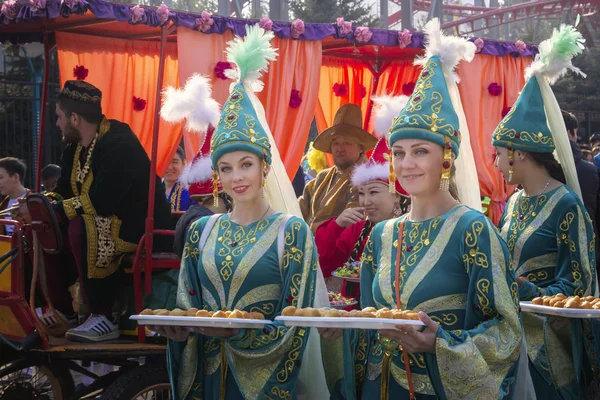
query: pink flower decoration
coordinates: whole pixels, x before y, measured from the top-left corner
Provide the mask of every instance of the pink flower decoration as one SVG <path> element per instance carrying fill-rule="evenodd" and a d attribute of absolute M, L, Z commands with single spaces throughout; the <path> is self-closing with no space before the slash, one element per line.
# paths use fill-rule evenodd
<path fill-rule="evenodd" d="M 0 9 L 0 14 L 3 14 L 7 19 L 12 20 L 16 19 L 18 12 L 18 11 L 16 7 L 16 1 L 14 0 L 5 0 L 2 5 Z"/>
<path fill-rule="evenodd" d="M 165 24 L 167 21 L 169 17 L 169 10 L 167 6 L 163 3 L 157 8 L 157 9 L 156 13 L 159 18 L 161 24 Z"/>
<path fill-rule="evenodd" d="M 339 97 L 343 97 L 347 95 L 347 86 L 344 84 L 335 83 L 332 89 L 336 96 Z"/>
<path fill-rule="evenodd" d="M 74 77 L 78 80 L 84 80 L 88 77 L 89 70 L 82 65 L 77 65 L 79 66 L 74 67 L 73 72 Z"/>
<path fill-rule="evenodd" d="M 305 32 L 305 25 L 303 21 L 299 19 L 297 19 L 291 23 L 291 36 L 296 39 Z"/>
<path fill-rule="evenodd" d="M 503 118 L 509 113 L 512 108 L 513 107 L 505 107 L 502 111 L 502 118 Z"/>
<path fill-rule="evenodd" d="M 479 38 L 475 39 L 474 43 L 476 47 L 476 53 L 480 53 L 482 50 L 484 46 L 484 41 L 482 38 Z"/>
<path fill-rule="evenodd" d="M 63 4 L 65 4 L 70 10 L 74 10 L 79 3 L 81 1 L 77 0 L 63 0 Z"/>
<path fill-rule="evenodd" d="M 502 92 L 502 86 L 499 84 L 495 82 L 492 82 L 488 87 L 488 91 L 491 96 L 500 96 Z"/>
<path fill-rule="evenodd" d="M 141 111 L 145 109 L 147 103 L 144 99 L 133 96 L 133 107 L 135 111 Z"/>
<path fill-rule="evenodd" d="M 30 0 L 30 9 L 34 12 L 36 13 L 46 8 L 46 0 Z"/>
<path fill-rule="evenodd" d="M 366 43 L 370 40 L 371 40 L 373 34 L 368 27 L 357 27 L 354 32 L 354 36 L 355 36 L 357 42 L 362 43 Z"/>
<path fill-rule="evenodd" d="M 514 44 L 516 47 L 519 54 L 523 54 L 524 53 L 526 49 L 526 45 L 523 41 L 519 40 L 517 40 Z"/>
<path fill-rule="evenodd" d="M 200 18 L 196 18 L 195 21 L 195 29 L 196 29 L 205 33 L 211 29 L 214 23 L 214 21 L 209 13 L 205 11 L 203 11 Z"/>
<path fill-rule="evenodd" d="M 412 95 L 412 94 L 414 91 L 416 85 L 415 82 L 409 82 L 402 85 L 402 89 L 403 95 L 408 96 Z"/>
<path fill-rule="evenodd" d="M 344 21 L 344 17 L 338 17 L 337 20 L 337 24 L 339 28 L 340 26 L 340 34 L 342 35 L 346 35 L 352 32 L 352 22 L 348 21 Z"/>
<path fill-rule="evenodd" d="M 138 23 L 142 21 L 144 14 L 144 9 L 138 5 L 135 6 L 130 8 L 131 14 L 131 15 L 130 19 L 132 23 Z"/>
<path fill-rule="evenodd" d="M 402 30 L 404 31 L 400 31 L 398 32 L 398 36 L 399 46 L 402 48 L 406 48 L 412 41 L 412 33 L 407 29 Z"/>
<path fill-rule="evenodd" d="M 225 62 L 219 61 L 214 68 L 215 75 L 219 78 L 223 80 L 224 80 L 228 79 L 226 75 L 224 73 L 225 70 L 233 68 L 232 67 L 232 66 L 229 62 Z"/>
<path fill-rule="evenodd" d="M 273 23 L 271 19 L 267 17 L 262 17 L 259 22 L 259 26 L 267 31 L 273 30 L 272 29 L 272 27 Z"/>
<path fill-rule="evenodd" d="M 292 90 L 291 93 L 289 104 L 290 107 L 293 108 L 297 108 L 301 105 L 302 101 L 302 99 L 299 94 L 299 91 L 297 90 Z"/>
<path fill-rule="evenodd" d="M 359 87 L 360 93 L 361 98 L 365 98 L 367 94 L 367 90 L 365 86 L 361 84 Z"/>

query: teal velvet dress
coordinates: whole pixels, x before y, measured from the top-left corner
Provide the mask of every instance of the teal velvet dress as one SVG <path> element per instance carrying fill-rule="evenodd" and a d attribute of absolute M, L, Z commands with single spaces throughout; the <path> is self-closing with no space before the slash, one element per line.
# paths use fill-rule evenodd
<path fill-rule="evenodd" d="M 194 307 L 211 311 L 241 309 L 249 312 L 256 311 L 264 314 L 266 319 L 273 320 L 286 306 L 309 307 L 313 305 L 316 273 L 318 266 L 317 255 L 310 230 L 304 221 L 295 217 L 287 219 L 279 213 L 246 226 L 238 225 L 224 215 L 215 223 L 207 237 L 204 247 L 200 251 L 199 244 L 203 229 L 210 217 L 205 217 L 193 223 L 189 229 L 183 255 L 178 287 L 177 304 L 182 310 Z M 238 335 L 226 339 L 191 333 L 186 342 L 169 341 L 167 356 L 174 399 L 295 399 L 299 373 L 310 330 L 305 328 L 287 327 L 277 321 L 260 329 L 242 329 Z M 283 253 L 278 250 L 278 237 L 282 237 Z M 280 230 L 281 223 L 286 223 L 282 236 Z"/>
<path fill-rule="evenodd" d="M 536 297 L 561 293 L 567 296 L 590 296 L 595 283 L 595 240 L 592 222 L 579 197 L 565 184 L 555 189 L 538 196 L 524 196 L 522 191 L 511 196 L 499 224 L 501 235 L 506 241 L 513 257 L 513 267 L 518 277 L 526 278 L 519 289 L 520 301 L 530 301 Z M 551 399 L 582 399 L 579 379 L 584 356 L 583 325 L 581 320 L 555 318 L 533 313 L 521 313 L 527 344 L 532 378 L 538 398 Z"/>
<path fill-rule="evenodd" d="M 372 232 L 364 252 L 361 273 L 361 306 L 396 309 L 396 281 L 399 286 L 401 308 L 425 312 L 440 325 L 435 344 L 435 353 L 408 353 L 413 385 L 418 399 L 511 398 L 517 374 L 522 335 L 522 329 L 518 314 L 517 284 L 510 268 L 509 252 L 492 223 L 481 213 L 461 205 L 436 218 L 419 222 L 410 222 L 405 216 L 377 224 Z M 346 365 L 353 362 L 354 374 L 348 378 L 347 372 L 344 385 L 338 382 L 337 395 L 341 398 L 386 399 L 409 399 L 407 377 L 402 354 L 397 344 L 381 336 L 375 331 L 354 331 L 346 334 L 342 346 L 355 357 L 353 361 L 346 355 Z M 399 227 L 405 221 L 401 249 L 398 248 Z M 400 250 L 399 273 L 396 277 L 396 258 Z M 358 389 L 352 394 L 352 386 Z"/>

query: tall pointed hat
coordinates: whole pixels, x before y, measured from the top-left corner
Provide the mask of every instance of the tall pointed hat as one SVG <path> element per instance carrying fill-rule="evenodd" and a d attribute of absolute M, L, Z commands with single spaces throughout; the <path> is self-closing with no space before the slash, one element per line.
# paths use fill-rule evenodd
<path fill-rule="evenodd" d="M 395 193 L 407 197 L 409 196 L 395 177 L 390 181 L 391 170 L 393 173 L 393 167 L 390 162 L 391 158 L 390 151 L 385 134 L 387 133 L 394 117 L 406 106 L 408 100 L 407 96 L 383 96 L 379 97 L 373 97 L 374 105 L 373 122 L 375 134 L 379 136 L 378 140 L 368 162 L 360 165 L 355 168 L 352 175 L 352 183 L 356 186 L 375 181 L 380 181 L 389 185 L 391 193 Z"/>
<path fill-rule="evenodd" d="M 226 75 L 235 81 L 231 84 L 229 97 L 223 107 L 221 117 L 211 141 L 211 153 L 212 163 L 215 170 L 219 159 L 226 153 L 237 151 L 247 151 L 255 154 L 264 162 L 265 172 L 270 164 L 270 172 L 266 175 L 265 192 L 271 206 L 276 210 L 298 216 L 302 216 L 293 187 L 284 166 L 267 122 L 264 108 L 255 93 L 262 90 L 264 85 L 260 80 L 263 72 L 267 71 L 270 62 L 275 60 L 277 54 L 270 42 L 274 37 L 273 31 L 266 31 L 258 25 L 246 25 L 246 37 L 236 37 L 229 42 L 226 52 L 228 61 L 235 65 L 235 69 L 227 70 Z M 214 171 L 213 178 L 217 181 L 217 175 Z"/>
<path fill-rule="evenodd" d="M 455 72 L 456 67 L 461 60 L 471 61 L 474 57 L 476 48 L 474 44 L 463 38 L 443 35 L 438 18 L 428 21 L 424 29 L 426 37 L 426 56 L 416 59 L 415 63 L 423 68 L 416 83 L 414 92 L 410 97 L 407 104 L 394 120 L 389 130 L 389 144 L 391 148 L 395 141 L 403 139 L 420 139 L 436 143 L 444 148 L 444 160 L 440 188 L 445 191 L 449 189 L 451 170 L 455 157 L 458 157 L 461 143 L 461 122 L 449 90 L 449 85 L 455 86 L 459 76 Z"/>
<path fill-rule="evenodd" d="M 177 89 L 168 86 L 163 95 L 163 103 L 160 114 L 165 121 L 174 123 L 186 119 L 185 127 L 188 131 L 200 134 L 205 133 L 203 141 L 198 152 L 191 163 L 184 168 L 180 180 L 191 196 L 202 196 L 213 195 L 222 190 L 220 186 L 213 185 L 212 172 L 212 164 L 210 156 L 210 142 L 214 129 L 219 120 L 220 114 L 220 106 L 212 97 L 212 89 L 208 78 L 194 73 L 187 81 L 184 87 Z"/>
<path fill-rule="evenodd" d="M 526 83 L 517 100 L 510 111 L 499 123 L 492 136 L 492 145 L 509 149 L 509 174 L 508 181 L 510 182 L 513 170 L 513 154 L 514 150 L 529 152 L 555 153 L 567 179 L 567 183 L 581 198 L 581 192 L 566 128 L 559 105 L 550 86 L 569 70 L 585 76 L 581 71 L 572 64 L 572 58 L 583 51 L 585 39 L 573 26 L 563 24 L 559 28 L 554 30 L 550 38 L 542 42 L 539 46 L 539 51 L 533 63 L 526 69 L 525 74 Z"/>

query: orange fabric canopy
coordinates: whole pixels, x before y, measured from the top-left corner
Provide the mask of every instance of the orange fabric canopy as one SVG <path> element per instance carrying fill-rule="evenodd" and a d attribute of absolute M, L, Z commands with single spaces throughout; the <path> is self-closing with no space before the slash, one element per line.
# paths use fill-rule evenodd
<path fill-rule="evenodd" d="M 150 156 L 154 120 L 156 91 L 159 63 L 160 43 L 137 40 L 116 39 L 60 32 L 56 32 L 61 88 L 67 80 L 74 79 L 73 70 L 76 66 L 85 66 L 90 74 L 84 79 L 100 89 L 103 93 L 102 108 L 105 115 L 111 119 L 116 119 L 129 124 Z M 181 138 L 181 124 L 172 125 L 161 121 L 159 135 L 157 169 L 159 176 L 163 176 Z M 164 76 L 164 85 L 178 86 L 178 75 L 177 49 L 175 44 L 167 43 Z M 146 100 L 146 107 L 140 111 L 134 110 L 133 96 Z"/>

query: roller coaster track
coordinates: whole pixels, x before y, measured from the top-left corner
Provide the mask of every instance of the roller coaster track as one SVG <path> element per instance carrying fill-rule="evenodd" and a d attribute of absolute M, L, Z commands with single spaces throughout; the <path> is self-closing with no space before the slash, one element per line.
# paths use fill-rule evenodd
<path fill-rule="evenodd" d="M 443 4 L 444 14 L 454 19 L 441 25 L 443 29 L 451 29 L 458 34 L 471 34 L 481 30 L 497 27 L 505 24 L 537 17 L 548 18 L 561 18 L 566 11 L 581 15 L 590 23 L 593 29 L 597 29 L 600 25 L 600 0 L 533 0 L 528 2 L 501 7 L 494 8 L 465 5 Z M 414 11 L 428 11 L 431 7 L 431 1 L 425 0 L 414 0 L 413 7 Z M 388 23 L 392 25 L 400 21 L 400 11 L 389 16 Z M 401 4 L 401 0 L 392 0 L 397 4 Z"/>

